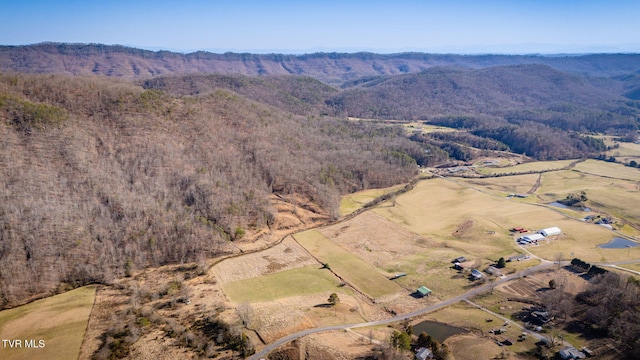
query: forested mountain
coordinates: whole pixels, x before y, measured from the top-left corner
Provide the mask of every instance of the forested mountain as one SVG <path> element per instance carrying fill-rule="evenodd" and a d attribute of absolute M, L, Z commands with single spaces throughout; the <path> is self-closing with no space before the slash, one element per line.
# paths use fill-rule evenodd
<path fill-rule="evenodd" d="M 231 53 L 219 54 L 200 52 L 185 54 L 166 51 L 150 51 L 121 46 L 89 44 L 44 43 L 25 46 L 0 46 L 0 71 L 9 71 L 39 73 L 91 74 L 130 78 L 146 78 L 159 75 L 207 73 L 255 75 L 304 75 L 335 85 L 369 76 L 394 75 L 417 72 L 436 66 L 450 66 L 476 69 L 497 66 L 529 64 L 545 64 L 565 72 L 595 76 L 616 76 L 640 71 L 640 54 L 605 54 L 553 56 L 521 55 L 465 55 L 410 53 L 388 54 L 360 53 L 320 53 L 300 55 Z"/>
<path fill-rule="evenodd" d="M 2 75 L 0 79 L 0 250 L 0 307 L 11 306 L 32 296 L 53 290 L 61 282 L 73 283 L 100 282 L 125 274 L 126 269 L 194 260 L 199 257 L 210 257 L 222 250 L 220 244 L 273 224 L 274 212 L 268 198 L 270 194 L 296 194 L 307 198 L 322 207 L 327 215 L 335 214 L 340 194 L 370 187 L 388 186 L 409 180 L 416 173 L 415 162 L 405 154 L 420 147 L 389 127 L 380 129 L 320 116 L 302 117 L 246 99 L 236 93 L 220 90 L 197 97 L 180 97 L 113 79 L 58 76 Z"/>

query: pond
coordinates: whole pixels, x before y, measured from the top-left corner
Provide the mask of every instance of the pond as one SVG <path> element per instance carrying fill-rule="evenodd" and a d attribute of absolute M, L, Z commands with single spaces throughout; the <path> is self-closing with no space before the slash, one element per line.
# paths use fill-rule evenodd
<path fill-rule="evenodd" d="M 548 204 L 548 205 L 560 208 L 571 209 L 579 211 L 590 212 L 591 210 L 590 208 L 584 207 L 571 207 L 556 201 Z"/>
<path fill-rule="evenodd" d="M 413 326 L 413 333 L 418 336 L 420 333 L 425 332 L 430 335 L 434 339 L 441 343 L 449 337 L 457 334 L 466 333 L 467 331 L 465 329 L 430 320 L 426 320 L 417 324 Z"/>
<path fill-rule="evenodd" d="M 600 245 L 596 245 L 601 248 L 614 249 L 627 248 L 640 246 L 640 244 L 630 240 L 618 237 L 614 237 L 610 242 L 603 244 L 598 244 Z"/>

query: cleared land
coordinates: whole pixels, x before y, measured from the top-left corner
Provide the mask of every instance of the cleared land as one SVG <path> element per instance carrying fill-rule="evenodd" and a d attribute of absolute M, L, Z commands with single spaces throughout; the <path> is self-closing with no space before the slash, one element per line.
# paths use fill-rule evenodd
<path fill-rule="evenodd" d="M 489 178 L 467 179 L 460 179 L 460 181 L 475 187 L 475 186 L 480 187 L 497 195 L 504 196 L 511 194 L 526 194 L 535 187 L 537 181 L 538 181 L 540 174 L 526 174 L 524 175 L 519 175 Z"/>
<path fill-rule="evenodd" d="M 352 213 L 364 207 L 368 203 L 383 195 L 402 188 L 402 186 L 396 186 L 394 187 L 385 188 L 379 189 L 370 189 L 346 195 L 342 197 L 340 204 L 340 215 L 346 215 Z"/>
<path fill-rule="evenodd" d="M 565 168 L 576 160 L 561 160 L 559 161 L 545 161 L 531 162 L 520 164 L 513 166 L 496 168 L 488 167 L 483 167 L 478 169 L 478 172 L 484 174 L 507 174 L 512 173 L 516 174 L 519 173 L 546 171 L 561 169 Z"/>
<path fill-rule="evenodd" d="M 317 230 L 311 230 L 293 235 L 299 242 L 321 262 L 330 266 L 332 270 L 339 276 L 359 290 L 373 298 L 391 294 L 398 292 L 400 288 L 377 270 L 371 265 L 367 263 L 336 243 L 332 241 Z"/>
<path fill-rule="evenodd" d="M 287 237 L 282 243 L 267 250 L 234 258 L 228 259 L 211 270 L 217 280 L 224 284 L 247 279 L 257 278 L 264 275 L 268 275 L 276 272 L 314 265 L 318 264 L 316 260 L 312 257 L 296 242 L 291 237 Z"/>
<path fill-rule="evenodd" d="M 300 268 L 282 271 L 258 277 L 238 281 L 226 284 L 223 287 L 226 295 L 235 302 L 251 302 L 268 301 L 298 295 L 311 294 L 328 291 L 338 291 L 339 280 L 332 273 L 327 270 L 321 269 L 318 265 L 313 265 Z"/>
<path fill-rule="evenodd" d="M 560 253 L 567 259 L 570 254 L 588 261 L 601 262 L 630 260 L 638 257 L 640 252 L 637 248 L 629 250 L 597 248 L 598 244 L 607 243 L 616 234 L 601 226 L 586 223 L 564 216 L 561 212 L 554 208 L 523 203 L 467 187 L 462 183 L 440 179 L 419 182 L 414 190 L 398 197 L 395 207 L 383 206 L 373 209 L 377 213 L 420 235 L 427 236 L 439 242 L 444 242 L 445 246 L 459 250 L 464 255 L 496 260 L 500 257 L 509 256 L 518 249 L 513 237 L 509 234 L 508 229 L 519 226 L 531 229 L 540 229 L 552 226 L 559 226 L 563 231 L 563 235 L 551 238 L 539 246 L 531 246 L 527 248 L 533 253 L 544 258 L 553 259 Z"/>
<path fill-rule="evenodd" d="M 634 181 L 640 181 L 640 169 L 633 168 L 620 164 L 594 160 L 588 160 L 576 165 L 574 169 L 581 172 L 612 178 L 629 180 Z"/>
<path fill-rule="evenodd" d="M 41 358 L 52 359 L 73 359 L 78 358 L 81 344 L 85 333 L 95 296 L 96 286 L 87 286 L 8 310 L 0 311 L 0 339 L 20 339 L 23 343 L 22 348 L 16 348 L 0 347 L 0 358 L 13 360 Z M 25 348 L 24 340 L 34 340 L 37 345 L 39 340 L 44 340 L 45 348 Z"/>

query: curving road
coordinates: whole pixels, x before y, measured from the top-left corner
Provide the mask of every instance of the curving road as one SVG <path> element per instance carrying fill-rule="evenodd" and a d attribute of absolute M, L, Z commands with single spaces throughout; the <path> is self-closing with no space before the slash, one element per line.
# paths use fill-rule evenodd
<path fill-rule="evenodd" d="M 383 325 L 408 319 L 444 308 L 489 290 L 492 286 L 496 286 L 508 281 L 515 279 L 529 273 L 543 270 L 558 265 L 550 262 L 543 262 L 543 263 L 510 275 L 490 283 L 486 283 L 471 290 L 463 294 L 406 314 L 399 315 L 386 319 L 368 322 L 353 324 L 346 324 L 315 328 L 304 330 L 284 337 L 270 344 L 249 358 L 251 360 L 257 360 L 262 358 L 277 348 L 289 342 L 308 335 L 324 332 L 364 327 Z M 561 265 L 565 265 L 564 261 Z"/>

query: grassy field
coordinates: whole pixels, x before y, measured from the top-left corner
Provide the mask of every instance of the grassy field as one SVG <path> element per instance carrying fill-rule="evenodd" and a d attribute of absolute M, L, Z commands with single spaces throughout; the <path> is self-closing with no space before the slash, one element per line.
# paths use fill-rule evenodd
<path fill-rule="evenodd" d="M 525 194 L 534 187 L 540 175 L 541 174 L 526 174 L 524 175 L 520 175 L 490 178 L 468 179 L 460 179 L 460 181 L 474 187 L 482 187 L 484 190 L 489 191 L 495 195 L 506 196 L 510 194 Z"/>
<path fill-rule="evenodd" d="M 534 171 L 546 171 L 560 169 L 564 168 L 570 165 L 570 164 L 576 160 L 562 160 L 558 161 L 541 161 L 525 163 L 513 166 L 508 167 L 494 168 L 489 167 L 479 168 L 478 171 L 483 174 L 496 174 L 519 173 L 524 173 Z"/>
<path fill-rule="evenodd" d="M 395 207 L 376 207 L 375 212 L 421 235 L 428 235 L 438 241 L 444 241 L 447 246 L 457 249 L 464 255 L 468 254 L 487 259 L 496 259 L 502 256 L 507 256 L 518 249 L 513 238 L 508 232 L 509 228 L 520 226 L 530 229 L 539 229 L 552 226 L 559 226 L 565 235 L 560 239 L 555 239 L 543 245 L 529 248 L 533 253 L 548 259 L 553 259 L 560 253 L 566 259 L 572 254 L 588 261 L 600 262 L 629 260 L 638 257 L 640 253 L 639 249 L 624 250 L 598 248 L 597 245 L 610 241 L 616 235 L 606 228 L 566 217 L 557 209 L 544 206 L 523 203 L 469 188 L 459 183 L 440 179 L 420 182 L 413 191 L 399 196 Z M 496 231 L 491 236 L 487 233 L 491 231 Z"/>
<path fill-rule="evenodd" d="M 340 215 L 346 215 L 352 213 L 364 207 L 368 203 L 372 201 L 378 197 L 397 190 L 403 187 L 400 185 L 392 187 L 380 189 L 370 189 L 346 195 L 347 196 L 342 197 L 340 204 Z"/>
<path fill-rule="evenodd" d="M 400 290 L 398 286 L 383 275 L 371 265 L 346 250 L 316 230 L 310 230 L 294 235 L 298 242 L 323 263 L 327 263 L 338 275 L 363 292 L 374 298 L 394 293 Z"/>
<path fill-rule="evenodd" d="M 320 269 L 318 266 L 314 265 L 294 269 L 281 271 L 263 276 L 233 282 L 223 285 L 225 293 L 232 301 L 240 303 L 245 302 L 258 302 L 269 301 L 292 296 L 310 294 L 328 291 L 343 292 L 341 288 L 338 287 L 339 281 L 331 272 L 325 269 Z"/>
<path fill-rule="evenodd" d="M 87 286 L 8 310 L 0 311 L 0 339 L 19 339 L 23 341 L 23 348 L 16 348 L 0 347 L 0 358 L 4 360 L 31 359 L 78 359 L 80 347 L 84 337 L 95 296 L 96 286 Z M 24 340 L 34 340 L 37 345 L 39 340 L 44 340 L 44 348 L 25 348 Z"/>
<path fill-rule="evenodd" d="M 587 160 L 587 161 L 577 164 L 574 170 L 582 172 L 597 175 L 610 178 L 623 179 L 639 182 L 640 180 L 640 170 L 638 169 L 625 166 L 625 165 L 594 160 Z"/>

